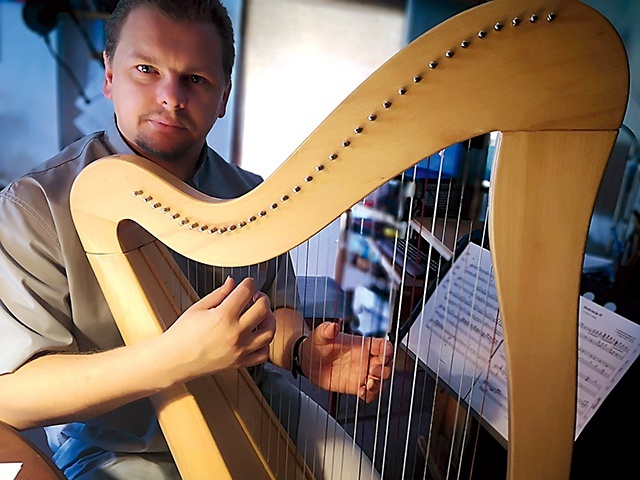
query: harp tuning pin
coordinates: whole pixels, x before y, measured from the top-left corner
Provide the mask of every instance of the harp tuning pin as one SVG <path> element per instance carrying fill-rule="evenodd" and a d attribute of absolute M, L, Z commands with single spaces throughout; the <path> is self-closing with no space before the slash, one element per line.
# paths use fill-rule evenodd
<path fill-rule="evenodd" d="M 133 192 L 132 193 L 132 194 L 135 198 L 135 196 L 139 196 L 143 194 L 144 193 L 143 190 L 137 190 Z"/>
<path fill-rule="evenodd" d="M 161 203 L 157 202 L 153 204 L 152 207 L 154 209 L 156 209 L 160 207 L 161 205 Z"/>
<path fill-rule="evenodd" d="M 178 213 L 176 213 L 174 214 L 170 217 L 173 221 L 174 220 L 180 217 L 180 214 Z"/>
<path fill-rule="evenodd" d="M 556 14 L 553 12 L 552 12 L 548 14 L 546 18 L 548 22 L 551 22 L 556 18 Z"/>
<path fill-rule="evenodd" d="M 213 227 L 207 231 L 209 232 L 207 233 L 212 234 L 218 231 L 219 230 L 215 227 Z"/>
<path fill-rule="evenodd" d="M 288 200 L 290 198 L 289 196 L 285 194 L 286 195 L 282 195 L 281 200 L 282 202 L 283 200 L 283 202 Z"/>
<path fill-rule="evenodd" d="M 146 196 L 148 197 L 144 197 L 143 200 L 146 203 L 154 199 L 153 198 L 152 196 Z"/>
<path fill-rule="evenodd" d="M 263 217 L 267 215 L 267 212 L 263 210 L 259 212 L 258 215 L 259 217 Z"/>
<path fill-rule="evenodd" d="M 342 146 L 346 148 L 347 147 L 352 143 L 348 140 L 346 140 L 342 142 Z"/>
<path fill-rule="evenodd" d="M 299 193 L 301 191 L 301 187 L 297 186 L 294 186 L 292 190 L 294 191 L 292 192 Z"/>
<path fill-rule="evenodd" d="M 399 89 L 398 92 L 399 95 L 405 95 L 407 92 L 406 88 L 403 87 Z"/>
<path fill-rule="evenodd" d="M 338 154 L 334 153 L 333 153 L 329 155 L 329 159 L 332 161 L 337 159 L 338 158 Z"/>
<path fill-rule="evenodd" d="M 434 69 L 437 68 L 438 64 L 436 61 L 431 61 L 428 66 L 429 66 L 430 69 Z"/>
<path fill-rule="evenodd" d="M 237 226 L 240 228 L 242 228 L 248 224 L 246 223 L 248 222 L 243 221 L 239 222 Z"/>
<path fill-rule="evenodd" d="M 208 226 L 206 225 L 202 225 L 204 226 L 200 226 L 198 230 L 201 232 L 205 232 L 208 228 Z"/>
<path fill-rule="evenodd" d="M 485 30 L 480 30 L 477 35 L 478 37 L 478 38 L 482 39 L 486 37 L 487 35 L 487 31 Z"/>
<path fill-rule="evenodd" d="M 390 101 L 384 101 L 386 102 L 382 102 L 384 103 L 382 104 L 384 108 L 390 108 L 392 104 Z"/>
<path fill-rule="evenodd" d="M 538 19 L 538 15 L 534 13 L 534 14 L 531 15 L 529 19 L 531 23 L 536 23 Z"/>
<path fill-rule="evenodd" d="M 227 228 L 225 227 L 223 227 L 218 230 L 217 229 L 218 234 L 222 234 L 226 232 L 227 230 Z"/>
<path fill-rule="evenodd" d="M 227 228 L 231 231 L 233 231 L 238 227 L 234 224 L 231 225 Z"/>
<path fill-rule="evenodd" d="M 249 216 L 247 220 L 249 223 L 253 222 L 258 218 L 255 216 Z"/>
<path fill-rule="evenodd" d="M 278 207 L 278 204 L 276 203 L 274 203 L 270 205 L 270 207 L 273 211 L 274 210 Z"/>
<path fill-rule="evenodd" d="M 495 24 L 494 27 L 493 27 L 495 31 L 501 31 L 503 27 L 503 24 L 498 22 L 498 23 Z"/>
<path fill-rule="evenodd" d="M 418 75 L 414 76 L 413 79 L 414 83 L 417 83 L 421 82 L 422 78 L 422 76 Z"/>
<path fill-rule="evenodd" d="M 377 119 L 377 115 L 373 114 L 372 114 L 368 116 L 368 120 L 371 121 L 375 121 Z"/>
<path fill-rule="evenodd" d="M 304 179 L 304 181 L 308 183 L 312 181 L 313 179 L 313 177 L 311 176 L 306 176 Z"/>
<path fill-rule="evenodd" d="M 182 227 L 183 226 L 189 223 L 189 219 L 185 218 L 186 219 L 182 219 L 179 223 Z"/>
<path fill-rule="evenodd" d="M 189 226 L 189 230 L 190 228 L 191 230 L 195 229 L 200 225 L 197 223 L 193 223 Z"/>
<path fill-rule="evenodd" d="M 163 208 L 162 209 L 162 213 L 166 213 L 165 214 L 169 212 L 170 212 L 170 208 L 169 207 L 165 207 Z"/>
<path fill-rule="evenodd" d="M 512 26 L 517 27 L 520 23 L 521 22 L 520 18 L 516 17 L 512 20 Z"/>
<path fill-rule="evenodd" d="M 462 49 L 463 48 L 464 50 L 464 48 L 468 48 L 470 44 L 470 42 L 466 40 L 463 40 L 460 45 Z"/>
<path fill-rule="evenodd" d="M 324 165 L 320 164 L 318 165 L 317 165 L 315 169 L 317 169 L 315 170 L 319 172 L 325 169 Z"/>
<path fill-rule="evenodd" d="M 454 55 L 455 54 L 453 50 L 449 50 L 445 53 L 445 57 L 448 58 L 452 58 Z"/>
<path fill-rule="evenodd" d="M 354 132 L 357 134 L 359 134 L 363 132 L 363 127 L 356 127 L 355 129 L 354 127 Z"/>

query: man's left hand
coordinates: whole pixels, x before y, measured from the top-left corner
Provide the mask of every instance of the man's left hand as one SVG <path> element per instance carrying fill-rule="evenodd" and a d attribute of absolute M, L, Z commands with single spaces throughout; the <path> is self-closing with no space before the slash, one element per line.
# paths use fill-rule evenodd
<path fill-rule="evenodd" d="M 311 382 L 329 391 L 353 394 L 370 403 L 379 393 L 383 383 L 390 375 L 393 356 L 393 348 L 390 342 L 382 338 L 366 337 L 342 333 L 338 323 L 326 322 L 317 326 L 301 346 L 300 355 L 303 371 Z"/>

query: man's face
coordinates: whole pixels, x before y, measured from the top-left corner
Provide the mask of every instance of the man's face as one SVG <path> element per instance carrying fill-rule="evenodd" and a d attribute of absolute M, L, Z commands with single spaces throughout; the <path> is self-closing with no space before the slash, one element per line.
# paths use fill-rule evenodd
<path fill-rule="evenodd" d="M 118 45 L 112 59 L 105 59 L 105 74 L 104 95 L 113 101 L 119 129 L 126 139 L 139 153 L 174 172 L 177 167 L 192 172 L 209 131 L 217 119 L 224 115 L 230 87 L 223 72 L 220 37 L 214 25 L 206 23 L 178 22 L 169 19 L 153 8 L 141 7 L 131 12 L 122 28 Z"/>

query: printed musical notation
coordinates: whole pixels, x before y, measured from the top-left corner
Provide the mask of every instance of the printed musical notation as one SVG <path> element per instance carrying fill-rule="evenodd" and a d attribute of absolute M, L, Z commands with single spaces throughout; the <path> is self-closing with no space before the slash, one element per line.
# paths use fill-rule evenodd
<path fill-rule="evenodd" d="M 584 298 L 580 298 L 580 314 L 578 347 L 578 396 L 576 433 L 579 434 L 598 407 L 611 390 L 633 363 L 640 353 L 640 326 Z"/>
<path fill-rule="evenodd" d="M 504 440 L 508 440 L 508 416 L 507 365 L 497 297 L 492 271 L 490 252 L 474 244 L 470 244 L 443 279 L 403 341 L 411 351 L 485 420 Z M 640 354 L 640 326 L 586 299 L 581 296 L 579 316 L 578 361 L 578 390 L 576 438 L 607 395 Z"/>

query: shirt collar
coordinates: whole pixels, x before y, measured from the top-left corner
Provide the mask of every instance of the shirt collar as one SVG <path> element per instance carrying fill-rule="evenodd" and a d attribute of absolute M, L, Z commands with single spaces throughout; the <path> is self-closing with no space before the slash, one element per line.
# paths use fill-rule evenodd
<path fill-rule="evenodd" d="M 115 116 L 115 114 L 105 129 L 104 138 L 105 142 L 113 154 L 135 154 L 135 153 L 123 138 L 117 126 Z"/>

